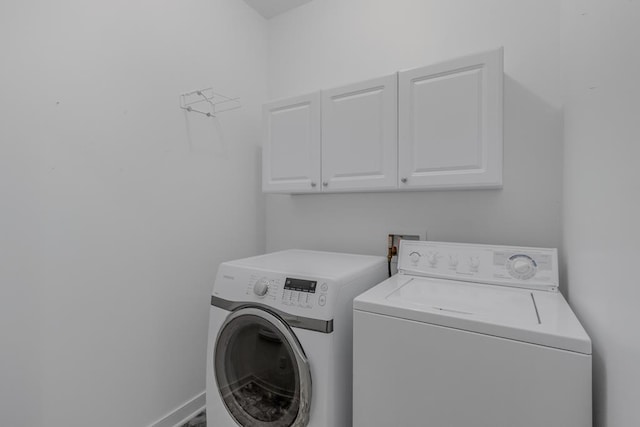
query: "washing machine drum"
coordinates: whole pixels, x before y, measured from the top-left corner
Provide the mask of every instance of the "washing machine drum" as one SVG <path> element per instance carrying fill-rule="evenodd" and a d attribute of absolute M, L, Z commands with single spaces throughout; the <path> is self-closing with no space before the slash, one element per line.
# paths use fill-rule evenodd
<path fill-rule="evenodd" d="M 214 371 L 219 392 L 229 413 L 241 427 L 302 427 L 308 424 L 311 399 L 311 376 L 308 361 L 299 342 L 287 324 L 277 316 L 259 308 L 242 308 L 229 315 L 221 328 L 216 341 L 214 355 Z"/>

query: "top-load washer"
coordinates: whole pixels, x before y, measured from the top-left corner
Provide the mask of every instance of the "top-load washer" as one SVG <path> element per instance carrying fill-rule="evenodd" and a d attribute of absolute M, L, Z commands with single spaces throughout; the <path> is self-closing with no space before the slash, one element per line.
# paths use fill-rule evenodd
<path fill-rule="evenodd" d="M 591 341 L 558 289 L 558 271 L 557 250 L 549 249 L 429 242 L 401 241 L 398 273 L 354 299 L 354 391 L 354 427 L 423 426 L 438 427 L 587 427 L 592 425 Z"/>
<path fill-rule="evenodd" d="M 330 427 L 351 426 L 352 366 L 352 306 L 354 297 L 384 279 L 386 275 L 386 259 L 382 257 L 299 250 L 289 250 L 223 263 L 219 267 L 211 299 L 207 369 L 207 423 L 216 427 Z"/>

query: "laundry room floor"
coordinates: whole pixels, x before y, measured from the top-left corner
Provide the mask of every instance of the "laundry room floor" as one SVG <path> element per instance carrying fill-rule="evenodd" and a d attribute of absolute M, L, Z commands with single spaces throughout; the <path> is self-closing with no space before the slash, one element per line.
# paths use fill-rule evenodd
<path fill-rule="evenodd" d="M 206 413 L 207 412 L 203 411 L 197 415 L 186 423 L 181 426 L 182 427 L 206 427 L 207 423 L 206 422 Z"/>

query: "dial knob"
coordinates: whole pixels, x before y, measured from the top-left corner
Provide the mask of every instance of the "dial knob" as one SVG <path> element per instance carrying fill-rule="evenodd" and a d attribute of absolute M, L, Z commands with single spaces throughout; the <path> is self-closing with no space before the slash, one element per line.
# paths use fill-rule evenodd
<path fill-rule="evenodd" d="M 427 260 L 431 267 L 435 267 L 437 264 L 440 257 L 438 252 L 428 252 L 427 255 Z"/>
<path fill-rule="evenodd" d="M 517 254 L 513 255 L 508 259 L 506 267 L 510 275 L 516 279 L 525 280 L 529 279 L 536 275 L 537 267 L 536 261 L 527 255 L 523 254 Z"/>
<path fill-rule="evenodd" d="M 269 287 L 269 281 L 265 278 L 260 278 L 254 285 L 253 290 L 256 295 L 262 297 L 266 295 L 268 291 Z"/>
<path fill-rule="evenodd" d="M 532 267 L 529 262 L 526 261 L 521 259 L 517 259 L 519 260 L 514 261 L 512 266 L 514 271 L 520 274 L 524 274 L 528 272 L 529 272 Z"/>
<path fill-rule="evenodd" d="M 477 256 L 471 256 L 469 259 L 469 268 L 471 272 L 477 272 L 479 271 L 480 263 L 480 258 Z"/>
<path fill-rule="evenodd" d="M 410 261 L 414 264 L 417 264 L 419 261 L 421 257 L 421 255 L 419 252 L 415 252 L 415 251 L 409 254 Z"/>

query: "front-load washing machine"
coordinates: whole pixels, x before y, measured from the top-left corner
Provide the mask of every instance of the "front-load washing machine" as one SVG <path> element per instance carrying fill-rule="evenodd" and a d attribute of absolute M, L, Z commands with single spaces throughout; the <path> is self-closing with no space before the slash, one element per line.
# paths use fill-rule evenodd
<path fill-rule="evenodd" d="M 555 249 L 402 241 L 399 256 L 399 273 L 357 297 L 354 304 L 354 427 L 418 426 L 451 427 L 587 427 L 592 426 L 591 395 L 591 341 L 558 289 L 558 263 Z"/>
<path fill-rule="evenodd" d="M 222 263 L 218 270 L 211 299 L 207 369 L 207 423 L 216 427 L 345 427 L 351 425 L 352 405 L 352 308 L 353 298 L 386 277 L 386 259 L 382 257 L 300 250 L 288 250 L 260 256 Z"/>

